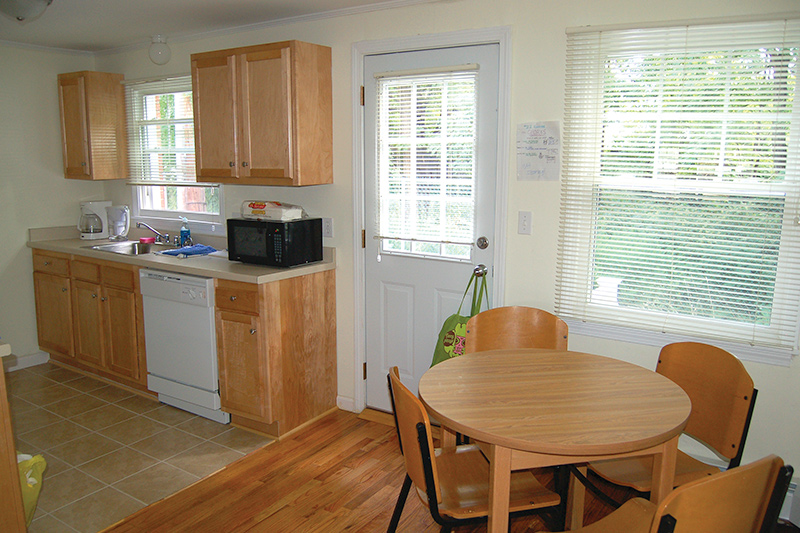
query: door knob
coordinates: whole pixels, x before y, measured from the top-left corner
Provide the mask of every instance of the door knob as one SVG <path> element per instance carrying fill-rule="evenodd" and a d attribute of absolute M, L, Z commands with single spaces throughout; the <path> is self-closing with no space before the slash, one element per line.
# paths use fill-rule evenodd
<path fill-rule="evenodd" d="M 479 249 L 485 249 L 488 247 L 489 243 L 488 239 L 484 236 L 482 236 L 477 239 L 476 244 Z"/>

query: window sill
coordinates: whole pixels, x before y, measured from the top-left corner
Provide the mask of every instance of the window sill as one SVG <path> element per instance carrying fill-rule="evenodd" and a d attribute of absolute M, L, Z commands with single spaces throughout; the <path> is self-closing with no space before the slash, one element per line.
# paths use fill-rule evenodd
<path fill-rule="evenodd" d="M 705 343 L 714 345 L 731 352 L 741 360 L 787 367 L 791 366 L 793 356 L 788 351 L 737 343 L 721 341 L 716 339 L 675 335 L 619 326 L 587 322 L 577 319 L 561 317 L 567 322 L 570 334 L 580 335 L 643 345 L 662 347 L 670 343 L 688 341 Z"/>

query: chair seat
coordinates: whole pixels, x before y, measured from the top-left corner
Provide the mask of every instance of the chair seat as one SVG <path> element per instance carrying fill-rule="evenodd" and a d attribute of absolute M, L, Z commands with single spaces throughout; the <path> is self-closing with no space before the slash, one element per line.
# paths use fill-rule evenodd
<path fill-rule="evenodd" d="M 602 478 L 615 484 L 630 487 L 640 492 L 651 492 L 652 482 L 653 456 L 643 456 L 626 459 L 593 462 L 589 464 L 589 469 Z M 715 474 L 720 472 L 719 468 L 705 464 L 678 450 L 677 462 L 674 485 L 676 487 L 691 481 Z"/>
<path fill-rule="evenodd" d="M 444 449 L 436 449 L 436 462 L 440 483 L 442 502 L 439 506 L 439 513 L 457 519 L 473 518 L 487 515 L 489 495 L 489 462 L 476 445 L 463 445 Z M 558 505 L 560 501 L 558 494 L 547 489 L 538 481 L 529 470 L 511 473 L 510 513 Z M 418 495 L 427 506 L 427 498 L 418 489 Z"/>
<path fill-rule="evenodd" d="M 650 531 L 653 518 L 657 509 L 656 505 L 642 498 L 634 498 L 626 502 L 618 509 L 600 520 L 580 529 L 580 533 L 601 533 L 646 532 Z"/>

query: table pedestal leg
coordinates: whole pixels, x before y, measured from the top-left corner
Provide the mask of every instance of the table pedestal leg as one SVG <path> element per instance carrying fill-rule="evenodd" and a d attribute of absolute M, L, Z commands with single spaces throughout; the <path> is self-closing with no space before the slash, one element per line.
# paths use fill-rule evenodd
<path fill-rule="evenodd" d="M 653 457 L 653 464 L 652 483 L 650 500 L 654 503 L 660 503 L 673 488 L 677 458 L 677 454 L 679 435 L 662 444 L 662 453 L 655 454 Z"/>
<path fill-rule="evenodd" d="M 490 476 L 489 499 L 488 533 L 507 533 L 508 527 L 510 496 L 511 456 L 511 449 L 492 445 L 490 456 Z"/>
<path fill-rule="evenodd" d="M 565 526 L 566 530 L 576 529 L 582 527 L 585 505 L 585 488 L 575 476 L 570 475 L 565 515 Z M 587 475 L 587 466 L 580 466 L 576 468 L 585 476 Z M 561 468 L 569 468 L 566 465 Z"/>

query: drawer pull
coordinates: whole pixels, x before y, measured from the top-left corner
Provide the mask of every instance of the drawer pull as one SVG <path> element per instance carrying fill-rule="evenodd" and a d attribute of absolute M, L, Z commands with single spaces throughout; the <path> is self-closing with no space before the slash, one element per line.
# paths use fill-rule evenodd
<path fill-rule="evenodd" d="M 44 266 L 49 266 L 50 264 L 50 262 L 48 261 L 44 261 Z"/>
<path fill-rule="evenodd" d="M 242 162 L 242 166 L 244 167 L 248 167 L 248 162 L 244 161 L 246 162 Z"/>
<path fill-rule="evenodd" d="M 93 298 L 97 298 L 97 294 L 92 294 L 91 297 Z"/>
<path fill-rule="evenodd" d="M 68 289 L 66 288 L 62 288 L 62 292 L 67 292 Z"/>
<path fill-rule="evenodd" d="M 230 297 L 230 301 L 235 301 L 237 298 L 238 297 L 234 295 Z"/>
<path fill-rule="evenodd" d="M 107 300 L 107 298 L 105 297 L 101 297 L 100 301 L 101 300 L 103 302 Z"/>
<path fill-rule="evenodd" d="M 230 163 L 229 161 L 229 166 L 231 167 L 235 167 L 235 165 L 236 167 L 235 162 L 231 161 Z"/>
<path fill-rule="evenodd" d="M 253 335 L 256 333 L 256 329 L 250 329 L 250 334 Z"/>

